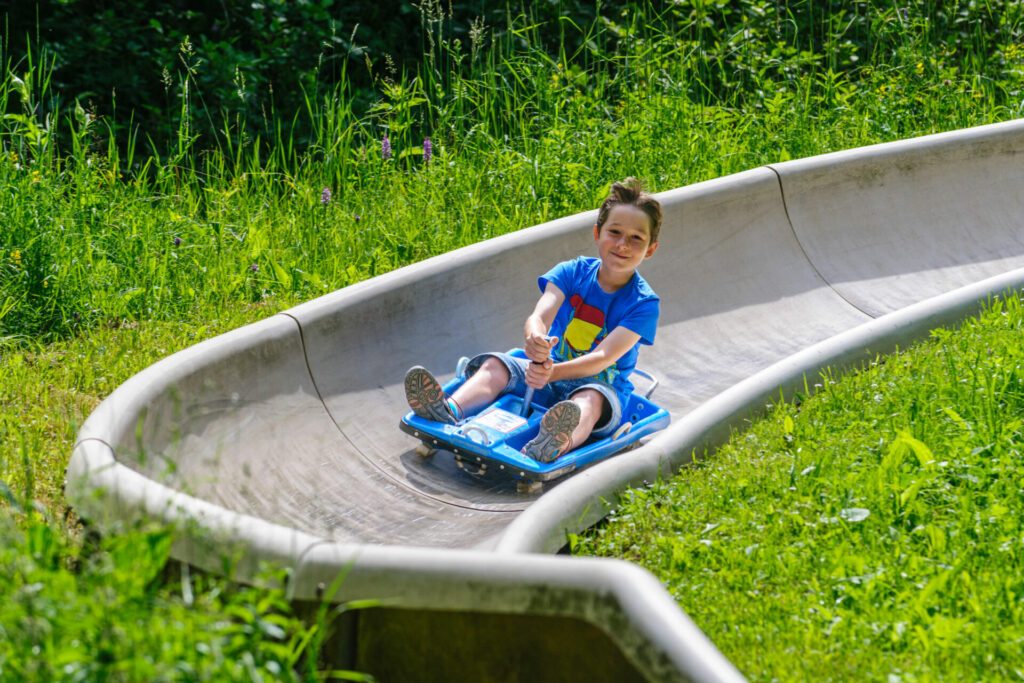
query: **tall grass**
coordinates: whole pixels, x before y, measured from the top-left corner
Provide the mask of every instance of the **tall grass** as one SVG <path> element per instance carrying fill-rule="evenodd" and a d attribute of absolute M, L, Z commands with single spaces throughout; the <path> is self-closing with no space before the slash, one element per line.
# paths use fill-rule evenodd
<path fill-rule="evenodd" d="M 443 7 L 427 8 L 428 48 L 419 73 L 390 73 L 380 65 L 375 104 L 359 112 L 345 71 L 332 90 L 308 92 L 303 110 L 276 114 L 270 140 L 251 134 L 242 118 L 224 118 L 214 147 L 196 149 L 195 118 L 221 119 L 201 107 L 198 73 L 204 67 L 185 43 L 177 79 L 179 136 L 173 149 L 147 151 L 144 130 L 122 146 L 82 105 L 48 89 L 51 56 L 4 57 L 0 105 L 18 113 L 0 125 L 0 184 L 10 189 L 0 200 L 0 337 L 52 340 L 107 321 L 127 318 L 173 320 L 270 298 L 291 303 L 477 240 L 593 206 L 610 179 L 634 173 L 661 190 L 777 160 L 1020 116 L 1022 104 L 1021 30 L 1015 13 L 1005 11 L 1007 44 L 990 44 L 983 34 L 949 48 L 925 13 L 905 20 L 893 10 L 876 10 L 874 52 L 857 57 L 839 15 L 819 17 L 812 39 L 787 28 L 802 22 L 781 15 L 745 30 L 742 18 L 663 10 L 645 4 L 590 26 L 562 25 L 563 43 L 546 50 L 540 30 L 529 16 L 510 16 L 504 27 L 479 26 L 468 46 L 445 35 Z M 424 163 L 422 141 L 433 141 L 434 159 Z M 394 153 L 382 160 L 381 143 L 387 134 Z M 727 22 L 713 33 L 704 26 L 710 18 Z M 319 202 L 324 186 L 334 190 L 329 205 Z M 977 63 L 1003 62 L 972 74 Z M 725 43 L 701 43 L 704 33 Z"/>

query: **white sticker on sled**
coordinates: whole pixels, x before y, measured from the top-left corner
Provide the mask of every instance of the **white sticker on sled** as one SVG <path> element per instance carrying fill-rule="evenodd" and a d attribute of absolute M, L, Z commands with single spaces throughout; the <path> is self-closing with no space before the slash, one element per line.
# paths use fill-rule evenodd
<path fill-rule="evenodd" d="M 473 423 L 504 433 L 509 433 L 526 424 L 527 420 L 520 416 L 499 408 L 496 408 L 486 413 L 475 418 Z"/>

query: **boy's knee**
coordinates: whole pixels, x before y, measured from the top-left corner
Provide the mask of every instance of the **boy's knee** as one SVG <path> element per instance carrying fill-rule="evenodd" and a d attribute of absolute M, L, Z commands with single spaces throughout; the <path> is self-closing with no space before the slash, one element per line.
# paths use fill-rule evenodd
<path fill-rule="evenodd" d="M 571 399 L 579 405 L 581 409 L 581 420 L 588 418 L 595 420 L 595 421 L 603 415 L 605 406 L 608 402 L 605 398 L 599 391 L 592 389 L 584 389 L 572 394 Z"/>
<path fill-rule="evenodd" d="M 495 380 L 499 380 L 504 383 L 508 382 L 510 378 L 509 371 L 503 362 L 497 358 L 492 356 L 485 359 L 478 371 Z"/>
<path fill-rule="evenodd" d="M 578 403 L 581 409 L 581 423 L 589 424 L 596 429 L 604 429 L 613 418 L 613 408 L 607 397 L 599 391 L 594 389 L 582 389 L 572 395 L 571 399 Z"/>

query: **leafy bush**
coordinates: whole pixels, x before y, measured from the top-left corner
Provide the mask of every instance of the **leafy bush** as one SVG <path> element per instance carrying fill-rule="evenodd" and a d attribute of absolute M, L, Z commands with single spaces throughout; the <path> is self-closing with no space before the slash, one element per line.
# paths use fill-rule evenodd
<path fill-rule="evenodd" d="M 727 100 L 738 90 L 755 96 L 767 80 L 789 82 L 815 74 L 840 74 L 850 79 L 874 64 L 922 63 L 925 69 L 997 83 L 1019 68 L 1014 51 L 1020 47 L 1024 9 L 1014 0 L 947 4 L 913 0 L 900 4 L 883 1 L 725 0 L 668 3 L 568 0 L 524 4 L 521 15 L 484 1 L 286 2 L 222 3 L 146 0 L 112 8 L 79 1 L 45 0 L 15 4 L 6 10 L 5 57 L 19 65 L 34 38 L 36 49 L 55 58 L 49 112 L 65 111 L 76 100 L 113 127 L 123 145 L 135 124 L 162 149 L 178 135 L 184 115 L 193 117 L 193 128 L 210 147 L 227 122 L 266 140 L 274 136 L 276 126 L 306 108 L 306 102 L 345 84 L 359 116 L 380 97 L 382 85 L 420 74 L 422 83 L 451 85 L 450 74 L 468 75 L 473 68 L 502 69 L 502 58 L 523 50 L 535 50 L 577 74 L 603 70 L 628 80 L 640 62 L 654 55 L 669 55 L 694 81 L 689 95 L 710 102 Z M 182 114 L 184 82 L 191 81 L 188 113 Z M 300 125 L 294 141 L 304 143 L 312 130 Z M 495 61 L 487 54 L 493 45 L 501 46 Z"/>
<path fill-rule="evenodd" d="M 80 1 L 48 0 L 16 4 L 5 11 L 8 57 L 20 58 L 35 39 L 37 49 L 55 56 L 53 79 L 53 111 L 77 99 L 126 135 L 129 124 L 138 125 L 163 146 L 179 132 L 180 82 L 192 75 L 197 108 L 196 126 L 206 137 L 218 133 L 225 119 L 239 118 L 264 137 L 273 133 L 279 111 L 285 121 L 304 107 L 305 96 L 349 79 L 368 96 L 378 80 L 420 70 L 422 60 L 440 50 L 439 33 L 468 45 L 474 26 L 504 24 L 507 9 L 477 0 L 473 2 L 386 0 L 382 2 L 292 2 L 277 0 L 250 3 L 170 2 L 142 1 L 110 7 Z M 596 6 L 583 2 L 540 3 L 532 11 L 547 27 L 548 40 L 559 35 L 558 18 L 587 24 L 595 18 Z"/>

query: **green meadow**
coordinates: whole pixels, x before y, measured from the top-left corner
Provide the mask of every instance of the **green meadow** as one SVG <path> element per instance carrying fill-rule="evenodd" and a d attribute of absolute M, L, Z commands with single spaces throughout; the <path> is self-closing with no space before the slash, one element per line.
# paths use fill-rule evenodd
<path fill-rule="evenodd" d="M 273 85 L 287 110 L 243 77 L 217 85 L 234 53 L 209 41 L 180 39 L 167 69 L 147 75 L 166 89 L 157 130 L 90 93 L 63 91 L 61 44 L 0 42 L 0 542 L 0 680 L 318 680 L 359 677 L 320 669 L 316 646 L 330 624 L 299 621 L 280 592 L 240 587 L 168 564 L 170 531 L 144 527 L 99 540 L 86 533 L 62 497 L 63 475 L 77 430 L 93 408 L 126 378 L 172 352 L 327 292 L 454 248 L 596 206 L 611 181 L 636 174 L 656 192 L 782 160 L 1024 116 L 1024 10 L 1017 2 L 929 3 L 682 0 L 672 3 L 540 3 L 478 19 L 462 4 L 419 3 L 418 59 L 395 64 L 388 53 L 354 48 L 368 28 L 345 26 L 347 58 L 325 78 L 319 66 L 339 55 L 315 41 L 294 66 L 294 82 Z M 634 492 L 609 523 L 575 550 L 636 560 L 659 574 L 698 623 L 752 679 L 900 680 L 1021 678 L 1021 653 L 1019 405 L 1019 303 L 1011 299 L 958 331 L 939 333 L 921 357 L 904 354 L 849 380 L 827 377 L 816 396 L 786 405 L 676 480 Z M 234 93 L 247 107 L 245 115 L 227 105 Z"/>

